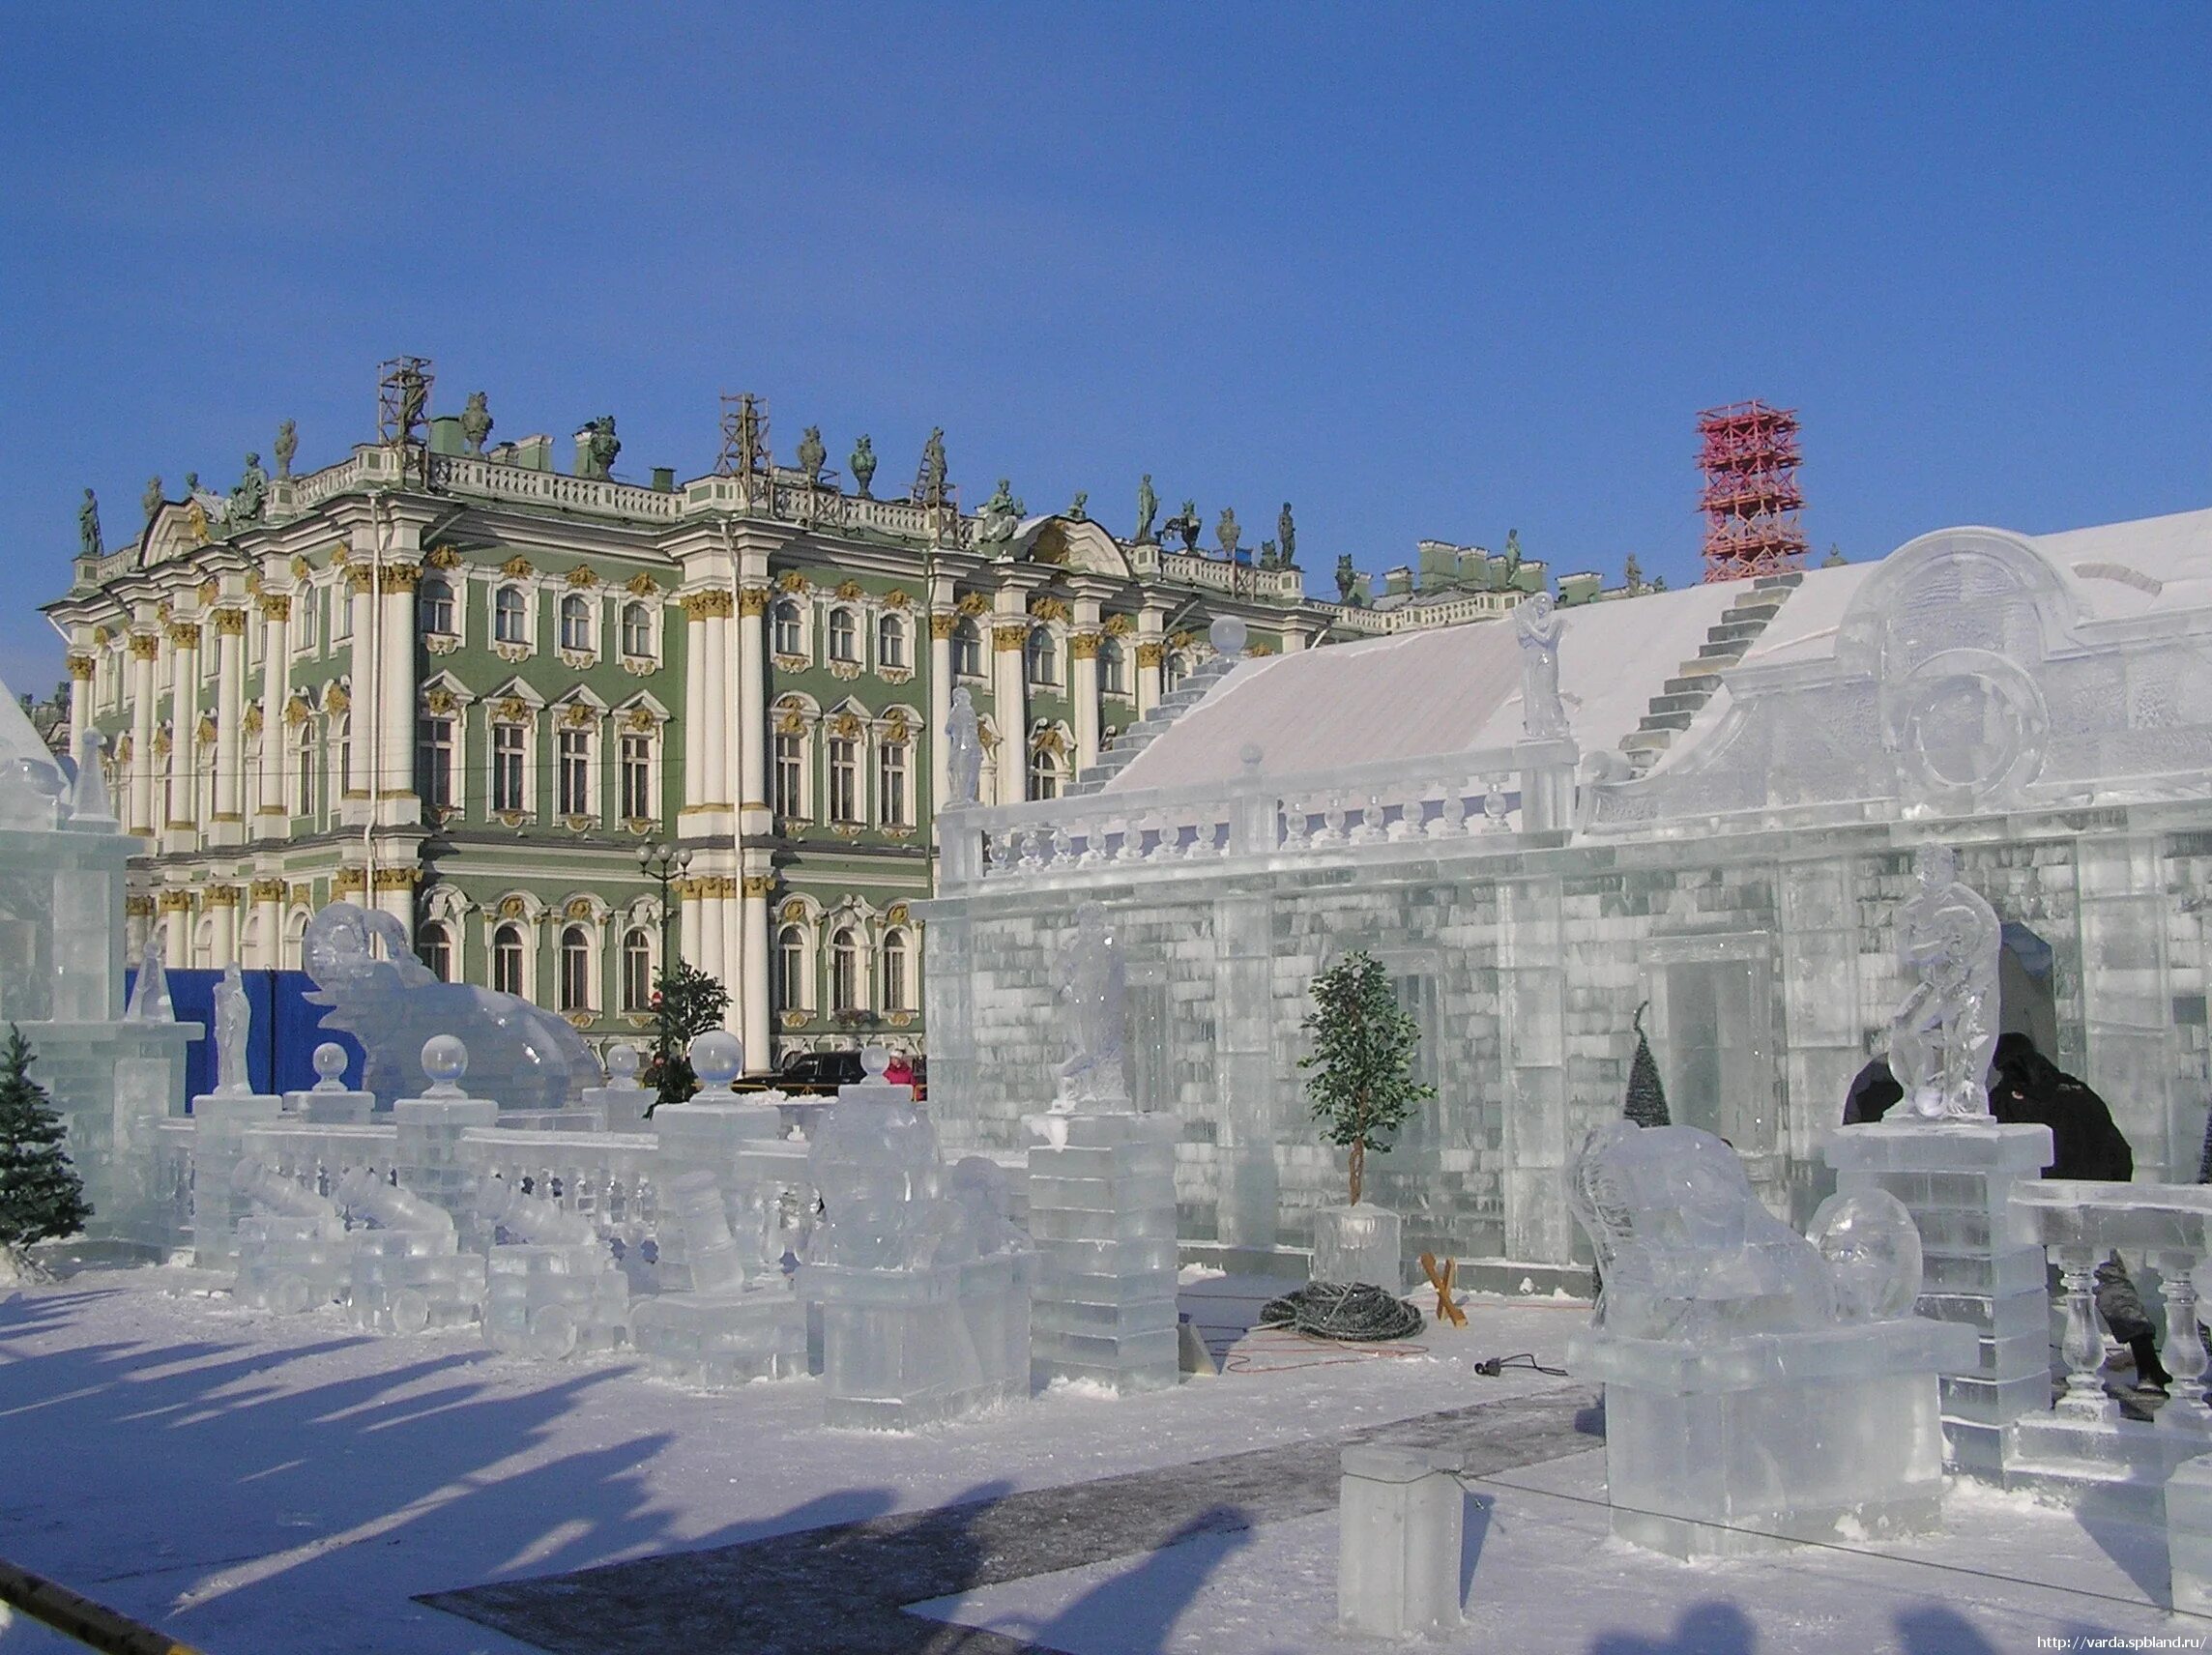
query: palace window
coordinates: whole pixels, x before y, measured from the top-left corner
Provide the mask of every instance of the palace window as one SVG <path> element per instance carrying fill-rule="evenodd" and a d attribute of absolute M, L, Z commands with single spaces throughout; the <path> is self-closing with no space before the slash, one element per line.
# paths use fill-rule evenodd
<path fill-rule="evenodd" d="M 883 1009 L 889 1011 L 912 1010 L 909 996 L 909 972 L 910 948 L 905 931 L 893 929 L 886 933 L 882 947 L 881 975 L 881 998 Z"/>
<path fill-rule="evenodd" d="M 653 802 L 651 779 L 652 738 L 644 734 L 627 734 L 622 737 L 620 748 L 621 814 L 627 820 L 646 820 L 657 817 Z"/>
<path fill-rule="evenodd" d="M 570 925 L 563 929 L 560 944 L 560 970 L 558 987 L 558 1009 L 564 1012 L 578 1012 L 590 1009 L 590 980 L 591 947 L 590 932 L 583 925 Z"/>
<path fill-rule="evenodd" d="M 294 750 L 296 769 L 296 793 L 294 814 L 299 817 L 310 817 L 314 812 L 315 788 L 314 736 L 310 724 L 303 723 L 299 729 Z"/>
<path fill-rule="evenodd" d="M 863 820 L 859 808 L 857 742 L 849 739 L 832 737 L 828 745 L 830 820 L 838 823 L 857 823 Z"/>
<path fill-rule="evenodd" d="M 287 625 L 289 646 L 294 654 L 310 653 L 315 647 L 316 595 L 310 591 L 302 591 L 295 594 Z"/>
<path fill-rule="evenodd" d="M 1163 689 L 1170 693 L 1179 687 L 1190 670 L 1188 658 L 1179 653 L 1167 655 L 1163 670 Z"/>
<path fill-rule="evenodd" d="M 644 927 L 634 927 L 626 932 L 622 948 L 623 1005 L 626 1012 L 643 1014 L 652 1010 L 653 977 L 652 944 L 649 932 Z"/>
<path fill-rule="evenodd" d="M 1101 639 L 1098 651 L 1098 672 L 1100 688 L 1103 693 L 1126 694 L 1126 679 L 1125 658 L 1121 644 L 1109 635 Z"/>
<path fill-rule="evenodd" d="M 497 992 L 520 997 L 524 995 L 524 945 L 520 927 L 511 923 L 503 924 L 495 931 L 492 944 L 492 987 Z"/>
<path fill-rule="evenodd" d="M 1039 625 L 1031 632 L 1027 646 L 1029 682 L 1034 685 L 1055 685 L 1059 679 L 1057 643 L 1048 627 Z"/>
<path fill-rule="evenodd" d="M 422 630 L 427 634 L 451 637 L 456 631 L 456 613 L 453 590 L 450 582 L 440 576 L 427 576 L 420 583 L 419 599 Z"/>
<path fill-rule="evenodd" d="M 341 797 L 353 794 L 352 749 L 349 715 L 335 720 L 332 731 L 335 749 L 335 771 L 337 790 Z"/>
<path fill-rule="evenodd" d="M 519 587 L 504 586 L 497 591 L 494 598 L 493 636 L 495 644 L 523 645 L 528 644 L 527 610 L 525 595 Z"/>
<path fill-rule="evenodd" d="M 623 608 L 621 628 L 623 653 L 629 658 L 650 658 L 655 653 L 651 612 L 643 602 L 628 602 Z"/>
<path fill-rule="evenodd" d="M 828 653 L 831 660 L 842 662 L 854 662 L 858 661 L 857 633 L 853 612 L 843 607 L 831 610 L 828 624 Z"/>
<path fill-rule="evenodd" d="M 349 639 L 352 634 L 352 598 L 343 586 L 335 584 L 328 590 L 332 616 L 329 635 L 334 642 Z"/>
<path fill-rule="evenodd" d="M 906 651 L 906 632 L 903 621 L 897 615 L 885 615 L 879 621 L 877 630 L 877 653 L 879 667 L 902 670 L 907 665 Z"/>
<path fill-rule="evenodd" d="M 810 998 L 806 991 L 806 954 L 804 932 L 798 925 L 786 925 L 779 931 L 777 944 L 775 993 L 779 1008 L 804 1009 Z"/>
<path fill-rule="evenodd" d="M 840 928 L 832 934 L 830 961 L 830 1000 L 832 1012 L 844 1012 L 858 1009 L 859 1002 L 859 955 L 855 932 L 849 928 Z"/>
<path fill-rule="evenodd" d="M 524 788 L 525 728 L 519 724 L 502 723 L 493 727 L 491 788 L 491 809 L 501 812 L 518 812 L 526 809 Z"/>
<path fill-rule="evenodd" d="M 574 652 L 591 652 L 595 647 L 590 599 L 580 595 L 571 594 L 563 598 L 560 613 L 561 648 Z"/>
<path fill-rule="evenodd" d="M 564 729 L 557 733 L 556 813 L 567 816 L 593 815 L 589 765 L 590 732 L 582 730 Z"/>
<path fill-rule="evenodd" d="M 433 807 L 450 807 L 454 801 L 453 793 L 454 721 L 449 717 L 429 717 L 421 721 L 418 727 L 418 789 L 424 804 Z"/>
<path fill-rule="evenodd" d="M 773 813 L 780 817 L 797 819 L 805 815 L 804 782 L 805 761 L 805 737 L 800 733 L 778 733 L 774 740 Z"/>
<path fill-rule="evenodd" d="M 905 828 L 912 824 L 907 802 L 908 762 L 909 748 L 905 741 L 888 741 L 878 749 L 878 802 L 880 823 L 887 828 Z"/>
<path fill-rule="evenodd" d="M 954 674 L 959 677 L 977 678 L 983 677 L 981 632 L 972 618 L 963 617 L 956 625 L 951 639 Z"/>
<path fill-rule="evenodd" d="M 1032 754 L 1029 776 L 1029 798 L 1033 800 L 1055 799 L 1060 796 L 1062 772 L 1059 757 L 1048 748 L 1040 748 Z"/>
<path fill-rule="evenodd" d="M 772 652 L 782 655 L 800 655 L 805 653 L 803 627 L 800 606 L 795 600 L 787 598 L 778 601 L 774 606 L 772 618 Z"/>
<path fill-rule="evenodd" d="M 417 933 L 416 952 L 422 965 L 441 982 L 451 982 L 454 980 L 451 936 L 443 922 L 432 920 L 423 923 Z"/>

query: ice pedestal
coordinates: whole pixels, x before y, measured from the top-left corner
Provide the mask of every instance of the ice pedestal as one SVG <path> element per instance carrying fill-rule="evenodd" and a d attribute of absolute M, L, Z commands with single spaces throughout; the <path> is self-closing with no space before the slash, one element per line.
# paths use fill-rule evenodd
<path fill-rule="evenodd" d="M 2172 1610 L 2185 1613 L 2212 1616 L 2212 1457 L 2198 1457 L 2177 1466 L 2168 1478 L 2165 1491 L 2165 1524 L 2168 1555 Z"/>
<path fill-rule="evenodd" d="M 608 1085 L 584 1088 L 582 1097 L 585 1111 L 595 1116 L 598 1124 L 584 1129 L 601 1131 L 610 1129 L 626 1132 L 637 1130 L 656 1093 L 636 1082 L 641 1060 L 636 1048 L 620 1043 L 608 1050 L 605 1060 Z"/>
<path fill-rule="evenodd" d="M 1359 1283 L 1375 1286 L 1395 1296 L 1403 1290 L 1402 1217 L 1397 1212 L 1364 1202 L 1354 1205 L 1324 1207 L 1316 1214 L 1314 1250 L 1310 1275 L 1311 1281 L 1346 1285 Z"/>
<path fill-rule="evenodd" d="M 1570 1341 L 1568 1362 L 1575 1374 L 1605 1384 L 1608 1495 L 1615 1536 L 1685 1558 L 1745 1554 L 1795 1542 L 1852 1541 L 1937 1525 L 1944 1460 L 1936 1375 L 1970 1370 L 1976 1362 L 1976 1336 L 1965 1325 L 1906 1317 L 1893 1321 L 1744 1336 L 1703 1344 L 1625 1338 L 1591 1328 Z"/>
<path fill-rule="evenodd" d="M 1457 1476 L 1462 1461 L 1454 1454 L 1376 1445 L 1348 1447 L 1341 1451 L 1338 1623 L 1349 1632 L 1392 1639 L 1459 1627 L 1464 1493 Z"/>
<path fill-rule="evenodd" d="M 748 1292 L 746 1262 L 729 1229 L 719 1188 L 710 1174 L 695 1172 L 678 1176 L 664 1191 L 666 1212 L 662 1247 L 678 1241 L 695 1292 L 666 1292 L 638 1302 L 630 1313 L 629 1337 L 655 1374 L 681 1382 L 725 1389 L 756 1379 L 802 1376 L 807 1368 L 806 1310 L 780 1273 Z"/>
<path fill-rule="evenodd" d="M 282 1093 L 285 1113 L 306 1123 L 368 1123 L 376 1106 L 373 1092 L 344 1087 L 342 1079 L 347 1054 L 335 1042 L 324 1042 L 314 1050 L 312 1060 L 319 1078 L 313 1087 Z"/>
<path fill-rule="evenodd" d="M 496 1126 L 500 1111 L 496 1101 L 456 1095 L 402 1098 L 393 1105 L 396 1131 L 394 1164 L 402 1186 L 459 1220 L 469 1216 L 477 1179 L 463 1154 L 462 1140 L 467 1130 Z"/>
<path fill-rule="evenodd" d="M 1941 1380 L 1941 1408 L 1948 1459 L 1955 1468 L 1989 1477 L 2002 1473 L 2006 1426 L 2023 1415 L 2041 1413 L 2051 1406 L 2049 1290 L 2043 1250 L 2014 1235 L 2008 1220 L 2008 1198 L 2015 1184 L 2035 1180 L 2053 1156 L 2050 1128 L 2036 1125 L 1887 1120 L 1840 1128 L 1824 1147 L 1825 1159 L 1837 1171 L 1839 1195 L 1864 1189 L 1882 1189 L 1904 1203 L 1919 1229 L 1925 1265 L 1918 1315 L 1968 1328 L 1978 1343 L 1975 1362 Z"/>
<path fill-rule="evenodd" d="M 390 1183 L 374 1169 L 357 1168 L 342 1178 L 333 1196 L 355 1223 L 375 1226 L 349 1232 L 355 1249 L 348 1299 L 357 1324 L 376 1331 L 407 1333 L 472 1322 L 480 1317 L 485 1293 L 485 1263 L 480 1255 L 458 1253 L 454 1221 L 445 1209 Z"/>
<path fill-rule="evenodd" d="M 1045 1140 L 1031 1148 L 1028 1178 L 1029 1221 L 1037 1260 L 1027 1368 L 1033 1384 L 1063 1379 L 1103 1383 L 1121 1393 L 1172 1387 L 1180 1372 L 1177 1310 L 1177 1218 L 1173 1175 L 1177 1122 L 1171 1118 L 1132 1113 L 1079 1112 L 1033 1117 L 1032 1127 Z"/>
<path fill-rule="evenodd" d="M 245 1200 L 234 1189 L 233 1176 L 243 1156 L 247 1129 L 276 1120 L 283 1111 L 280 1095 L 216 1091 L 193 1099 L 193 1234 L 195 1262 L 201 1268 L 231 1269 L 238 1263 L 236 1222 L 246 1209 Z"/>
<path fill-rule="evenodd" d="M 350 1281 L 352 1250 L 337 1205 L 253 1160 L 239 1160 L 230 1178 L 234 1195 L 245 1200 L 253 1210 L 236 1221 L 238 1270 L 233 1296 L 244 1305 L 293 1315 L 343 1298 Z"/>
<path fill-rule="evenodd" d="M 656 1110 L 651 1124 L 657 1140 L 658 1185 L 665 1201 L 675 1199 L 679 1183 L 704 1181 L 723 1210 L 722 1239 L 732 1243 L 742 1278 L 780 1269 L 783 1252 L 780 1212 L 785 1193 L 807 1185 L 805 1146 L 784 1142 L 780 1115 L 774 1105 L 696 1099 Z M 663 1291 L 682 1292 L 706 1289 L 715 1284 L 695 1279 L 688 1255 L 695 1244 L 691 1225 L 669 1225 L 659 1238 L 655 1277 Z"/>

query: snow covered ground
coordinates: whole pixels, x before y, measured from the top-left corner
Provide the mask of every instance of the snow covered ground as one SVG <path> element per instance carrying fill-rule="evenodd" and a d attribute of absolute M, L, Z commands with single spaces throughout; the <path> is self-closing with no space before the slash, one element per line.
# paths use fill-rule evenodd
<path fill-rule="evenodd" d="M 623 1361 L 545 1367 L 490 1354 L 468 1333 L 372 1340 L 331 1315 L 289 1321 L 236 1309 L 189 1271 L 87 1274 L 0 1302 L 0 1553 L 218 1654 L 514 1655 L 531 1647 L 412 1601 L 415 1594 L 528 1577 L 1207 1459 L 1573 1383 L 1525 1372 L 1479 1377 L 1477 1359 L 1529 1350 L 1556 1366 L 1583 1310 L 1543 1301 L 1471 1302 L 1469 1328 L 1429 1332 L 1419 1353 L 1356 1356 L 1263 1336 L 1239 1343 L 1221 1379 L 1125 1402 L 1060 1392 L 988 1420 L 898 1438 L 824 1431 L 814 1381 L 755 1385 L 735 1398 L 696 1395 L 650 1381 Z M 1607 1538 L 1600 1452 L 1516 1469 L 1484 1484 L 1470 1511 L 1470 1627 L 1456 1646 L 1626 1655 L 1895 1649 L 1913 1655 L 1980 1655 L 2086 1635 L 2160 1636 L 2201 1648 L 2212 1626 L 2155 1609 L 2164 1564 L 2131 1534 L 2091 1535 L 2067 1516 L 1968 1486 L 1953 1495 L 1950 1533 L 1863 1556 L 1818 1550 L 1730 1565 L 1682 1566 Z M 1324 1514 L 969 1593 L 930 1611 L 1084 1655 L 1334 1650 L 1334 1515 Z M 1232 1278 L 1186 1284 L 1184 1305 L 1225 1344 L 1249 1321 L 1266 1287 Z M 0 1655 L 76 1648 L 20 1621 L 0 1634 Z"/>

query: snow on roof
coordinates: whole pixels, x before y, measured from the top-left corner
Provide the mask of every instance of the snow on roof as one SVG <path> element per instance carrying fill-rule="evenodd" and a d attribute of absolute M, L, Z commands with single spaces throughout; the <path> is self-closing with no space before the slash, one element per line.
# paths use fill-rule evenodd
<path fill-rule="evenodd" d="M 1338 645 L 1242 662 L 1105 786 L 1106 793 L 1201 784 L 1238 774 L 1242 747 L 1257 742 L 1268 774 L 1298 774 L 1509 745 L 1521 738 L 1521 653 L 1510 617 Z M 1559 679 L 1572 735 L 1585 750 L 1613 747 L 1637 727 L 1652 696 L 1697 653 L 1709 629 L 1746 589 L 1721 584 L 1563 609 Z"/>

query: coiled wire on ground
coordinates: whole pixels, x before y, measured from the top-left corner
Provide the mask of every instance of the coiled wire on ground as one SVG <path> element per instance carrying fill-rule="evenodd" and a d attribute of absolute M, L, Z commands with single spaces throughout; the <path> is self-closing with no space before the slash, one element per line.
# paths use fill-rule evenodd
<path fill-rule="evenodd" d="M 1376 1287 L 1365 1284 L 1316 1283 L 1265 1304 L 1257 1324 L 1264 1327 L 1287 1327 L 1314 1337 L 1344 1342 L 1380 1342 L 1411 1337 L 1425 1330 L 1424 1315 L 1412 1305 Z"/>

